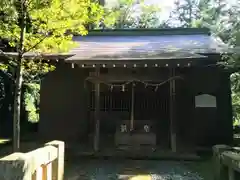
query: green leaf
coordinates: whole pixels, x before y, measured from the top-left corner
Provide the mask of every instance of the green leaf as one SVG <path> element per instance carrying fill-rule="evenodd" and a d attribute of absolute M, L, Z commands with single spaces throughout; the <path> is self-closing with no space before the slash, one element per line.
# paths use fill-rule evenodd
<path fill-rule="evenodd" d="M 86 25 L 92 23 L 97 23 L 102 19 L 103 9 L 99 4 L 95 3 L 91 0 L 28 0 L 24 1 L 6 0 L 0 0 L 0 39 L 6 39 L 11 47 L 11 50 L 18 52 L 22 52 L 21 44 L 24 50 L 29 50 L 33 52 L 52 53 L 67 52 L 77 44 L 72 42 L 72 36 L 69 32 L 81 35 L 86 35 L 87 33 Z M 50 71 L 54 71 L 55 67 L 43 61 L 40 56 L 33 60 L 24 60 L 21 64 L 14 60 L 4 62 L 4 64 L 0 64 L 0 70 L 6 70 L 10 67 L 13 69 L 20 65 L 23 70 L 24 84 L 35 81 L 39 82 L 42 76 Z M 28 84 L 28 89 L 24 96 L 25 107 L 29 114 L 29 120 L 33 121 L 37 121 L 38 119 L 36 104 L 36 96 L 39 92 L 39 88 L 33 88 L 32 85 Z M 22 19 L 26 19 L 24 24 L 20 23 Z M 18 4 L 23 2 L 28 4 L 25 7 L 24 4 Z M 23 33 L 23 39 L 19 38 Z M 11 73 L 15 73 L 14 69 Z M 16 77 L 20 78 L 20 75 Z"/>

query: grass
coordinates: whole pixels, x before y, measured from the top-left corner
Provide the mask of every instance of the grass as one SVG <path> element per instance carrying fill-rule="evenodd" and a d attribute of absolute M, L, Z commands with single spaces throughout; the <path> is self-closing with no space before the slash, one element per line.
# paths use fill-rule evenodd
<path fill-rule="evenodd" d="M 13 154 L 12 139 L 4 138 L 0 138 L 0 158 L 11 154 L 12 152 Z M 41 147 L 45 144 L 43 143 L 40 144 L 39 142 L 31 141 L 32 142 L 26 141 L 21 141 L 20 144 L 20 152 L 21 152 L 25 153 Z"/>
<path fill-rule="evenodd" d="M 214 179 L 213 172 L 214 169 L 213 168 L 212 160 L 209 157 L 209 159 L 196 162 L 191 162 L 186 164 L 189 169 L 193 171 L 198 172 L 204 179 L 205 180 L 212 180 Z"/>
<path fill-rule="evenodd" d="M 11 144 L 12 140 L 7 138 L 0 138 L 0 158 L 10 154 L 11 152 L 12 154 Z"/>
<path fill-rule="evenodd" d="M 2 145 L 7 144 L 11 142 L 11 139 L 0 138 L 0 145 Z"/>

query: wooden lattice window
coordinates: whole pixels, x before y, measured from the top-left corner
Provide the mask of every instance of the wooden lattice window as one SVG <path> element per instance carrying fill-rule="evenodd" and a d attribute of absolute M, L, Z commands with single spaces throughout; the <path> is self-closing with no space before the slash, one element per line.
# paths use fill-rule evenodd
<path fill-rule="evenodd" d="M 105 91 L 101 91 L 100 94 L 100 110 L 105 112 L 110 111 L 129 111 L 131 104 L 131 95 L 129 92 L 125 91 L 126 92 L 118 91 L 112 91 L 109 90 Z M 91 111 L 94 111 L 95 107 L 95 92 L 93 91 L 91 91 L 90 103 L 90 107 Z"/>

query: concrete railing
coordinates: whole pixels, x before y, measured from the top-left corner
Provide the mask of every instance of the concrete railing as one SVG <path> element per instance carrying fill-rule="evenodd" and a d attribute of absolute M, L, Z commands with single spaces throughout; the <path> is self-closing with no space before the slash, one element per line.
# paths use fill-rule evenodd
<path fill-rule="evenodd" d="M 217 145 L 213 147 L 213 153 L 214 169 L 215 167 L 214 174 L 215 180 L 239 180 L 240 178 L 240 152 L 239 148 L 236 148 L 225 145 Z"/>
<path fill-rule="evenodd" d="M 27 153 L 14 153 L 0 159 L 0 180 L 63 180 L 64 174 L 64 142 L 60 141 L 51 141 L 53 142 L 46 143 L 44 147 L 31 151 Z"/>

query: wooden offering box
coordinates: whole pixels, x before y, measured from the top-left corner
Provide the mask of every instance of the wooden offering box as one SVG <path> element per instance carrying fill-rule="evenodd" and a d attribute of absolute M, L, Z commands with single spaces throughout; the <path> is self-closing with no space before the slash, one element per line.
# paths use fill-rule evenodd
<path fill-rule="evenodd" d="M 148 120 L 135 120 L 134 123 L 134 130 L 130 132 L 130 122 L 129 120 L 125 120 L 123 121 L 122 121 L 118 124 L 116 133 L 115 134 L 115 142 L 116 146 L 123 145 L 135 145 L 137 146 L 142 145 L 146 145 L 155 146 L 156 144 L 156 135 L 153 131 L 153 126 L 152 121 Z"/>

